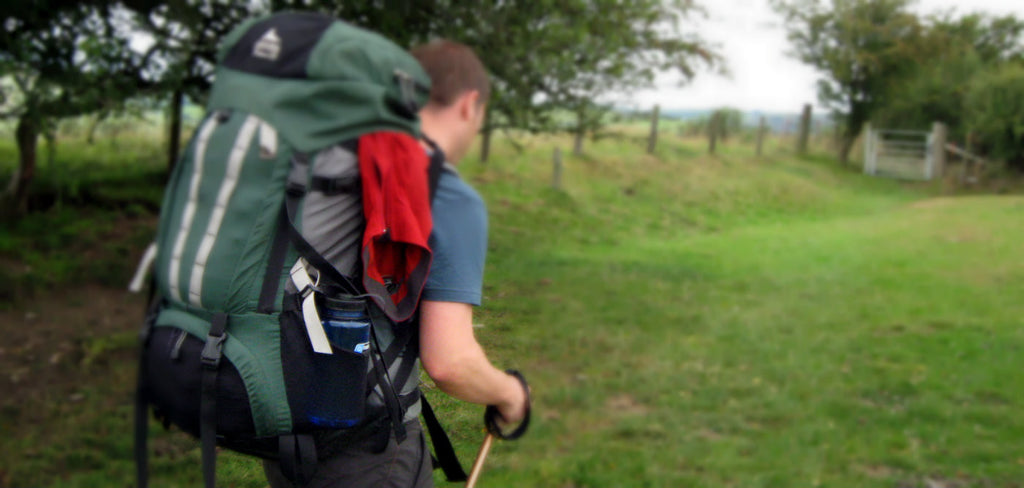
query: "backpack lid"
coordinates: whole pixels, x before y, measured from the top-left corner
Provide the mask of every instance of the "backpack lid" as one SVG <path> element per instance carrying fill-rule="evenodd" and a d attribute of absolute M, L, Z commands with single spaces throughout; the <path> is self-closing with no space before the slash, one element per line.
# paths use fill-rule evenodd
<path fill-rule="evenodd" d="M 258 116 L 280 130 L 285 138 L 299 151 L 309 152 L 374 131 L 396 131 L 419 135 L 418 111 L 429 99 L 430 79 L 416 59 L 394 43 L 380 35 L 322 14 L 297 12 L 284 12 L 247 21 L 227 35 L 219 48 L 216 78 L 208 104 L 208 110 L 239 108 Z"/>

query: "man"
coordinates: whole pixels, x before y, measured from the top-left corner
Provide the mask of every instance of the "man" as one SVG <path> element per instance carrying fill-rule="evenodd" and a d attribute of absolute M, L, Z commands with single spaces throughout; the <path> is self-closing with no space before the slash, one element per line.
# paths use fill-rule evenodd
<path fill-rule="evenodd" d="M 412 54 L 422 65 L 432 81 L 430 100 L 420 113 L 422 133 L 446 156 L 448 163 L 440 176 L 432 207 L 433 229 L 429 242 L 434 257 L 420 306 L 419 357 L 425 370 L 443 392 L 464 401 L 495 406 L 504 422 L 513 425 L 522 420 L 527 408 L 527 395 L 518 379 L 492 366 L 474 335 L 472 325 L 473 307 L 481 304 L 483 273 L 487 243 L 487 219 L 485 206 L 479 195 L 459 177 L 454 167 L 467 153 L 482 125 L 490 92 L 489 80 L 485 68 L 469 47 L 452 41 L 440 40 L 413 49 Z M 311 487 L 433 487 L 431 457 L 417 418 L 421 409 L 418 403 L 406 411 L 407 439 L 398 444 L 392 436 L 381 453 L 371 441 L 334 440 L 335 449 L 327 448 L 328 458 L 321 461 Z M 276 488 L 288 486 L 275 462 L 263 464 L 271 485 Z M 419 375 L 414 373 L 404 385 L 394 385 L 401 395 L 409 394 L 417 388 Z M 396 363 L 417 359 L 411 353 L 402 355 Z M 391 370 L 400 370 L 404 365 L 396 364 Z M 425 143 L 425 150 L 434 151 Z"/>

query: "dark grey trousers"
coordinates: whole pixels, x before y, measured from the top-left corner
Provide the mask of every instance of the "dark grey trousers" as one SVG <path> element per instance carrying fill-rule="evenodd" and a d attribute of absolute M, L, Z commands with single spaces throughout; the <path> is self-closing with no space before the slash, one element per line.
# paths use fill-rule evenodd
<path fill-rule="evenodd" d="M 433 488 L 432 461 L 421 426 L 418 421 L 407 423 L 408 436 L 404 442 L 399 445 L 392 434 L 386 449 L 380 453 L 372 452 L 371 441 L 355 443 L 342 449 L 319 463 L 317 471 L 308 488 Z M 283 475 L 278 464 L 271 461 L 264 461 L 263 466 L 271 488 L 292 488 L 293 486 Z"/>

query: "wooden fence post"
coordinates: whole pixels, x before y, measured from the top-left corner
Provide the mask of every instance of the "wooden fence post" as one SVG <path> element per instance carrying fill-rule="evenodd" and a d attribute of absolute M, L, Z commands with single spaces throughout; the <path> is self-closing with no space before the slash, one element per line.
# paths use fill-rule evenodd
<path fill-rule="evenodd" d="M 812 114 L 812 106 L 809 104 L 805 104 L 801 118 L 797 150 L 798 154 L 802 156 L 807 154 L 811 126 Z"/>
<path fill-rule="evenodd" d="M 657 103 L 654 107 L 653 112 L 651 124 L 651 129 L 649 138 L 647 151 L 649 154 L 653 154 L 657 143 L 658 123 L 660 112 L 660 107 Z"/>
<path fill-rule="evenodd" d="M 562 172 L 562 157 L 560 148 L 556 147 L 554 150 L 553 159 L 553 177 L 552 184 L 554 189 L 559 190 L 561 189 Z"/>
<path fill-rule="evenodd" d="M 714 155 L 716 151 L 717 141 L 720 131 L 720 112 L 716 111 L 712 113 L 712 114 L 708 124 L 709 148 L 709 154 Z"/>
<path fill-rule="evenodd" d="M 931 156 L 933 165 L 931 170 L 930 178 L 941 178 L 945 175 L 946 159 L 947 127 L 942 123 L 937 121 L 933 123 L 931 141 L 932 139 Z"/>
<path fill-rule="evenodd" d="M 763 142 L 766 130 L 766 118 L 761 115 L 760 119 L 756 142 L 756 156 L 761 158 L 763 151 Z"/>

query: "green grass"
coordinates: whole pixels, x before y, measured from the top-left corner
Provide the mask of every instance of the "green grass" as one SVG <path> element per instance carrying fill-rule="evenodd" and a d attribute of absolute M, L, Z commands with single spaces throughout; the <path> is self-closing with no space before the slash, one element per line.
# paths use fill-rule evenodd
<path fill-rule="evenodd" d="M 1024 423 L 1014 414 L 1020 407 L 1019 353 L 1024 339 L 1019 327 L 1022 266 L 992 261 L 992 256 L 1018 255 L 1019 232 L 989 238 L 1024 206 L 1019 198 L 954 202 L 956 210 L 900 209 L 869 218 L 846 218 L 828 222 L 758 226 L 674 241 L 637 243 L 610 248 L 555 251 L 537 260 L 535 272 L 552 280 L 545 288 L 508 299 L 506 316 L 517 317 L 539 310 L 529 323 L 508 325 L 522 345 L 511 356 L 532 363 L 542 420 L 535 433 L 509 454 L 507 472 L 492 474 L 510 484 L 525 472 L 548 485 L 622 486 L 633 476 L 652 486 L 888 486 L 929 476 L 1008 486 L 1020 479 L 1024 451 L 1013 440 L 1024 434 Z"/>
<path fill-rule="evenodd" d="M 471 158 L 460 169 L 489 202 L 491 230 L 484 305 L 478 312 L 478 335 L 498 366 L 521 368 L 531 381 L 536 402 L 532 430 L 522 441 L 498 444 L 491 453 L 480 486 L 649 487 L 932 487 L 1014 487 L 1024 480 L 1021 357 L 1024 333 L 1018 324 L 1024 313 L 1024 231 L 1019 224 L 1024 198 L 1013 196 L 932 197 L 937 188 L 873 179 L 839 168 L 825 156 L 794 158 L 783 141 L 771 141 L 766 158 L 754 159 L 749 146 L 725 145 L 715 157 L 705 156 L 702 141 L 682 141 L 665 131 L 655 156 L 644 155 L 640 133 L 589 144 L 583 157 L 567 157 L 562 189 L 551 189 L 551 150 L 571 147 L 567 138 L 525 137 L 522 153 L 500 142 L 487 165 Z M 131 484 L 130 394 L 133 363 L 128 345 L 117 337 L 84 348 L 109 361 L 86 363 L 81 396 L 74 405 L 43 397 L 35 414 L 39 426 L 0 437 L 0 486 L 105 486 Z M 154 486 L 196 486 L 200 479 L 198 445 L 179 433 L 165 433 L 153 423 Z M 427 386 L 467 466 L 482 439 L 482 408 L 450 400 Z M 224 486 L 263 487 L 255 461 L 225 453 L 219 474 Z"/>
<path fill-rule="evenodd" d="M 495 486 L 926 486 L 927 479 L 966 486 L 1016 486 L 1024 475 L 1024 450 L 1015 442 L 1024 432 L 1019 415 L 1023 382 L 1015 373 L 1024 336 L 1018 327 L 1024 270 L 1017 219 L 1024 201 L 1014 196 L 940 200 L 914 206 L 928 190 L 849 174 L 823 161 L 774 156 L 755 163 L 743 148 L 731 147 L 711 159 L 685 145 L 661 149 L 660 159 L 644 157 L 634 148 L 610 143 L 589 149 L 598 159 L 573 160 L 565 192 L 544 189 L 548 156 L 539 148 L 475 175 L 491 203 L 493 240 L 482 336 L 503 363 L 522 366 L 532 376 L 539 409 L 533 435 L 519 443 L 499 446 L 486 477 Z M 471 441 L 461 446 L 468 457 L 473 453 Z"/>
<path fill-rule="evenodd" d="M 59 137 L 52 162 L 45 144 L 39 143 L 37 174 L 32 186 L 30 204 L 33 210 L 30 217 L 0 222 L 0 308 L 6 308 L 13 301 L 29 298 L 40 291 L 69 284 L 91 282 L 109 286 L 121 286 L 127 282 L 142 248 L 153 239 L 155 228 L 152 217 L 159 209 L 166 177 L 166 162 L 160 144 L 154 143 L 150 127 L 143 126 L 135 131 L 87 144 L 83 135 Z M 9 137 L 0 140 L 0 181 L 7 181 L 16 166 L 17 148 Z"/>

